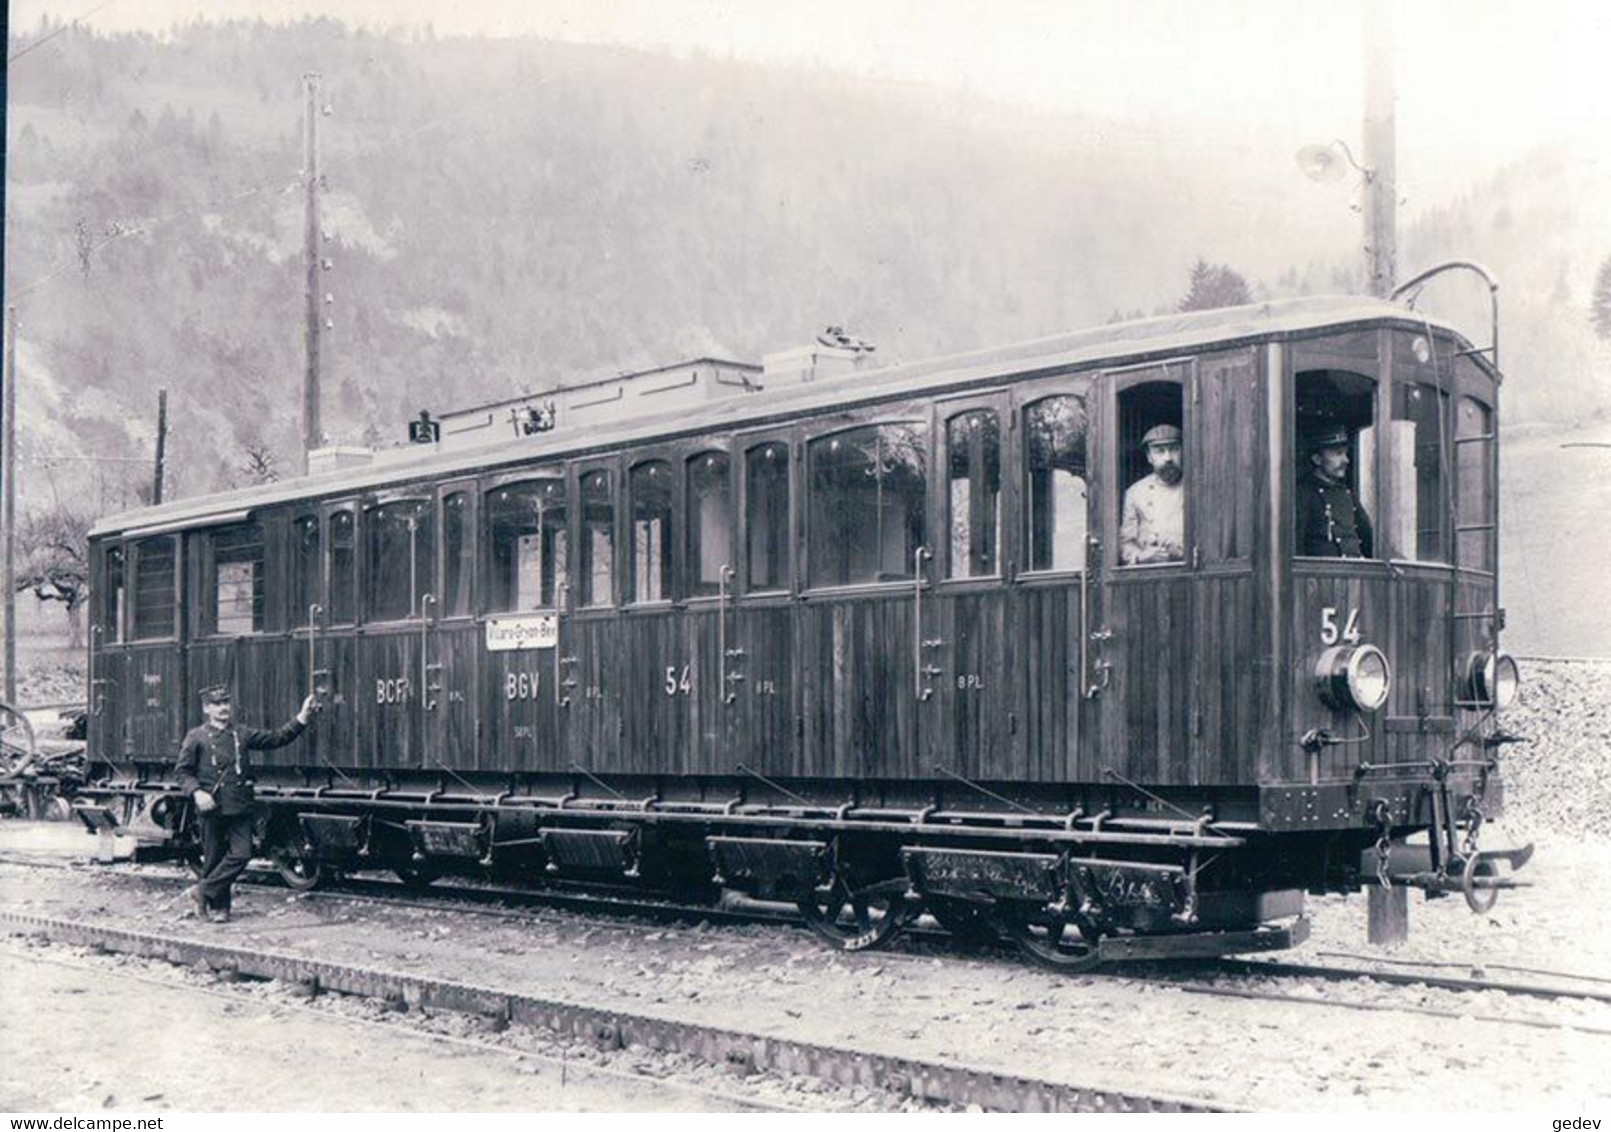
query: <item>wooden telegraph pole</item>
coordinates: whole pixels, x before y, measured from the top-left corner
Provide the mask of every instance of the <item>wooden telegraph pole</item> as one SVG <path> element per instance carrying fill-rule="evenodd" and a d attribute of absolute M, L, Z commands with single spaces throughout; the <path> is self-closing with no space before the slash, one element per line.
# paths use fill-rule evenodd
<path fill-rule="evenodd" d="M 1363 156 L 1365 167 L 1364 227 L 1368 293 L 1379 298 L 1389 298 L 1396 284 L 1396 190 L 1394 100 L 1391 14 L 1389 0 L 1370 0 L 1365 14 L 1365 111 L 1363 129 Z M 1368 891 L 1367 940 L 1376 946 L 1403 943 L 1409 935 L 1408 889 L 1402 886 L 1385 887 L 1371 882 Z"/>
<path fill-rule="evenodd" d="M 1369 294 L 1383 298 L 1389 298 L 1396 283 L 1396 206 L 1397 202 L 1391 8 L 1387 0 L 1371 0 L 1366 10 L 1365 44 L 1366 52 L 1365 115 L 1363 129 L 1363 158 L 1366 169 L 1365 234 Z"/>
<path fill-rule="evenodd" d="M 320 74 L 311 72 L 304 75 L 305 112 L 304 123 L 305 231 L 305 341 L 306 363 L 302 408 L 303 428 L 303 473 L 309 472 L 309 453 L 322 445 L 322 426 L 320 417 L 321 341 L 320 286 L 320 175 L 318 167 L 319 151 L 317 138 Z"/>
<path fill-rule="evenodd" d="M 153 505 L 159 505 L 163 502 L 165 471 L 165 456 L 167 425 L 167 388 L 159 388 L 158 413 L 153 480 L 152 501 Z"/>

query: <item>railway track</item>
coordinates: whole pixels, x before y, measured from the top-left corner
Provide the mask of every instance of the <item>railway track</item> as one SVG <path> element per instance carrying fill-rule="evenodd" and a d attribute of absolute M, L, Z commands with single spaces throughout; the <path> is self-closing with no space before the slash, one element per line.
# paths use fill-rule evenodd
<path fill-rule="evenodd" d="M 504 1025 L 527 1025 L 611 1050 L 635 1046 L 680 1054 L 739 1071 L 811 1077 L 850 1087 L 877 1088 L 935 1103 L 1017 1112 L 1202 1112 L 1216 1107 L 1188 1098 L 999 1073 L 950 1063 L 891 1056 L 875 1050 L 793 1041 L 764 1034 L 683 1022 L 671 1018 L 387 970 L 322 961 L 299 955 L 99 925 L 0 909 L 0 929 L 45 940 L 231 973 L 232 978 L 279 979 L 311 996 L 325 991 L 362 996 L 419 1009 L 476 1015 Z"/>
<path fill-rule="evenodd" d="M 368 904 L 378 907 L 453 912 L 516 921 L 530 921 L 535 910 L 561 910 L 606 918 L 739 925 L 767 924 L 795 928 L 804 926 L 800 917 L 790 906 L 752 901 L 726 906 L 684 904 L 621 893 L 608 894 L 522 889 L 502 886 L 437 883 L 422 890 L 398 880 L 347 876 L 300 894 L 300 899 Z M 1206 975 L 1347 983 L 1363 980 L 1386 986 L 1427 988 L 1460 993 L 1496 992 L 1506 996 L 1550 1001 L 1571 1000 L 1611 1003 L 1611 978 L 1524 967 L 1514 971 L 1553 979 L 1549 984 L 1430 973 L 1432 968 L 1480 969 L 1484 964 L 1460 962 L 1429 964 L 1339 953 L 1321 954 L 1375 964 L 1338 966 L 1277 960 L 1222 959 L 1194 961 L 1174 970 L 1157 964 L 1123 964 L 1089 973 L 1107 976 L 1165 978 L 1189 992 L 1341 1006 L 1359 1009 L 1393 1009 L 1379 1004 L 1359 1004 L 1340 999 L 1320 1000 L 1259 989 L 1224 987 L 1177 977 L 1176 971 L 1200 972 Z M 960 947 L 972 952 L 991 947 L 989 941 L 962 940 L 925 919 L 906 930 L 924 945 Z M 183 876 L 115 872 L 108 875 L 175 890 L 188 881 Z M 250 869 L 244 880 L 267 887 L 285 887 L 274 869 Z M 0 854 L 0 862 L 36 867 L 71 867 Z M 1456 1018 L 1468 1015 L 1419 1007 L 1415 1012 Z M 1409 967 L 1414 970 L 1382 970 L 1383 966 Z M 1506 966 L 1489 964 L 1486 969 L 1505 970 Z"/>

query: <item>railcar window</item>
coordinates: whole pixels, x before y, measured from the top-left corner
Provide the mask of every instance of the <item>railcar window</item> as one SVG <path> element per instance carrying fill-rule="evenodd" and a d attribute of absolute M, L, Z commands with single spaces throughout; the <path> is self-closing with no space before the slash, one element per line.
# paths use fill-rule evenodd
<path fill-rule="evenodd" d="M 264 547 L 262 526 L 257 523 L 245 523 L 212 531 L 209 536 L 211 559 L 210 595 L 203 604 L 204 634 L 238 635 L 262 631 L 264 624 Z"/>
<path fill-rule="evenodd" d="M 356 542 L 354 516 L 351 510 L 339 510 L 332 513 L 329 520 L 329 619 L 332 624 L 341 625 L 353 624 L 356 620 Z"/>
<path fill-rule="evenodd" d="M 392 621 L 418 616 L 421 612 L 421 597 L 432 590 L 433 544 L 431 514 L 427 504 L 416 499 L 372 506 L 365 511 L 366 546 L 366 621 Z"/>
<path fill-rule="evenodd" d="M 925 540 L 924 506 L 927 470 L 925 438 L 920 425 L 902 422 L 854 429 L 812 441 L 808 452 L 810 475 L 809 576 L 812 587 L 910 579 L 914 576 L 914 552 Z"/>
<path fill-rule="evenodd" d="M 169 638 L 175 636 L 175 579 L 176 559 L 175 540 L 171 537 L 158 537 L 135 543 L 134 564 L 134 610 L 132 638 L 138 640 Z"/>
<path fill-rule="evenodd" d="M 582 475 L 580 482 L 581 521 L 580 525 L 579 600 L 583 607 L 610 605 L 613 601 L 614 541 L 614 512 L 610 474 L 607 470 L 598 470 Z"/>
<path fill-rule="evenodd" d="M 290 574 L 290 623 L 293 628 L 310 624 L 310 607 L 320 601 L 321 541 L 319 519 L 315 514 L 296 517 L 292 525 Z"/>
<path fill-rule="evenodd" d="M 732 564 L 733 540 L 730 465 L 728 456 L 721 452 L 706 452 L 690 458 L 687 465 L 688 476 L 687 559 L 689 576 L 687 585 L 690 596 L 717 594 L 720 586 L 722 568 Z"/>
<path fill-rule="evenodd" d="M 776 441 L 753 446 L 746 454 L 745 521 L 747 556 L 747 588 L 750 592 L 786 589 L 790 586 L 789 544 L 790 506 L 789 450 L 787 443 Z"/>
<path fill-rule="evenodd" d="M 1461 397 L 1455 427 L 1458 479 L 1458 561 L 1461 566 L 1489 572 L 1495 571 L 1495 508 L 1492 410 L 1482 402 L 1470 397 Z"/>
<path fill-rule="evenodd" d="M 1159 380 L 1134 385 L 1122 391 L 1118 399 L 1118 443 L 1120 499 L 1118 550 L 1120 566 L 1154 565 L 1181 562 L 1185 559 L 1186 494 L 1190 489 L 1192 469 L 1183 434 L 1184 407 L 1183 386 L 1176 380 Z"/>
<path fill-rule="evenodd" d="M 489 600 L 490 613 L 557 607 L 560 593 L 568 578 L 568 538 L 565 482 L 557 477 L 508 484 L 489 491 L 486 496 Z"/>
<path fill-rule="evenodd" d="M 473 533 L 471 523 L 470 495 L 465 492 L 452 492 L 443 497 L 442 505 L 443 573 L 441 612 L 445 617 L 467 616 L 471 611 L 471 580 L 473 576 Z"/>
<path fill-rule="evenodd" d="M 1448 562 L 1447 519 L 1444 492 L 1444 411 L 1448 398 L 1433 385 L 1408 382 L 1395 385 L 1393 392 L 1390 495 L 1389 508 L 1392 556 L 1427 562 Z"/>
<path fill-rule="evenodd" d="M 97 622 L 101 630 L 102 642 L 106 644 L 117 643 L 122 639 L 122 631 L 125 588 L 124 552 L 120 546 L 107 548 L 103 557 L 104 585 L 97 606 L 98 615 Z"/>
<path fill-rule="evenodd" d="M 627 600 L 642 603 L 668 600 L 672 596 L 673 496 L 674 477 L 670 463 L 656 460 L 639 464 L 631 469 L 629 480 L 632 550 L 631 589 Z"/>
<path fill-rule="evenodd" d="M 1367 375 L 1342 370 L 1306 370 L 1295 376 L 1294 495 L 1296 556 L 1378 558 L 1383 551 L 1375 515 L 1377 450 L 1376 410 L 1377 382 Z"/>
<path fill-rule="evenodd" d="M 1083 397 L 1058 394 L 1027 406 L 1024 416 L 1025 440 L 1025 489 L 1029 570 L 1085 570 L 1088 532 L 1087 453 L 1088 416 Z"/>
<path fill-rule="evenodd" d="M 957 415 L 947 422 L 948 533 L 949 537 L 948 576 L 955 578 L 990 576 L 999 573 L 1001 464 L 999 415 L 990 410 L 976 410 Z"/>

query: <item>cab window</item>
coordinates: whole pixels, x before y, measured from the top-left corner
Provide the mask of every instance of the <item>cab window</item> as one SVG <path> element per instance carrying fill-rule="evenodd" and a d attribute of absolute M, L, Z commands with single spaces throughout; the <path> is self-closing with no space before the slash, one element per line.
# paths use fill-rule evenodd
<path fill-rule="evenodd" d="M 239 635 L 262 631 L 264 614 L 264 551 L 263 528 L 259 523 L 244 523 L 208 532 L 210 561 L 209 591 L 203 603 L 203 634 Z"/>
<path fill-rule="evenodd" d="M 1000 572 L 1001 430 L 996 412 L 980 409 L 959 414 L 947 421 L 946 434 L 947 451 L 948 577 L 965 578 L 991 576 Z"/>
<path fill-rule="evenodd" d="M 556 607 L 568 577 L 568 540 L 565 480 L 557 477 L 510 483 L 486 492 L 488 612 L 503 612 Z"/>
<path fill-rule="evenodd" d="M 673 505 L 673 468 L 667 461 L 653 460 L 634 465 L 629 475 L 632 551 L 631 590 L 627 600 L 638 603 L 667 601 L 672 597 Z"/>
<path fill-rule="evenodd" d="M 395 621 L 422 615 L 422 597 L 432 590 L 432 565 L 434 545 L 429 504 L 419 500 L 407 500 L 370 507 L 365 512 L 367 569 L 366 574 L 366 621 Z"/>
<path fill-rule="evenodd" d="M 789 556 L 790 498 L 789 447 L 783 441 L 771 441 L 751 447 L 745 454 L 745 508 L 744 525 L 747 555 L 747 589 L 752 592 L 787 589 L 791 581 Z"/>
<path fill-rule="evenodd" d="M 134 545 L 134 611 L 131 637 L 135 640 L 168 639 L 175 635 L 176 619 L 176 545 L 173 536 L 147 538 Z"/>
<path fill-rule="evenodd" d="M 1032 403 L 1024 410 L 1025 454 L 1024 488 L 1027 523 L 1028 566 L 1030 570 L 1078 571 L 1085 569 L 1088 531 L 1087 448 L 1088 417 L 1084 397 L 1059 394 Z"/>
<path fill-rule="evenodd" d="M 1335 369 L 1298 372 L 1295 383 L 1294 481 L 1294 554 L 1305 557 L 1370 558 L 1381 554 L 1374 511 L 1377 452 L 1376 408 L 1377 382 L 1365 374 Z"/>
<path fill-rule="evenodd" d="M 809 582 L 814 587 L 913 579 L 915 550 L 924 543 L 927 458 L 924 429 L 916 423 L 891 423 L 848 430 L 812 441 L 808 449 L 810 495 L 808 528 Z"/>
<path fill-rule="evenodd" d="M 725 452 L 713 451 L 694 455 L 687 463 L 688 512 L 687 519 L 688 538 L 687 549 L 688 592 L 690 596 L 714 595 L 720 591 L 723 569 L 733 564 L 733 523 L 729 458 Z"/>
<path fill-rule="evenodd" d="M 1431 384 L 1416 382 L 1396 383 L 1393 393 L 1388 512 L 1390 516 L 1391 556 L 1423 562 L 1447 563 L 1449 559 L 1444 476 L 1444 422 L 1447 397 Z"/>
<path fill-rule="evenodd" d="M 329 519 L 329 618 L 333 625 L 350 625 L 356 621 L 356 538 L 354 512 L 348 508 L 332 512 Z"/>
<path fill-rule="evenodd" d="M 612 488 L 609 470 L 595 470 L 580 477 L 580 518 L 578 575 L 580 604 L 584 607 L 607 606 L 613 603 L 614 537 L 614 512 Z"/>
<path fill-rule="evenodd" d="M 1495 517 L 1493 413 L 1487 405 L 1473 397 L 1461 397 L 1456 417 L 1455 432 L 1458 484 L 1458 563 L 1462 567 L 1493 573 L 1495 569 Z"/>
<path fill-rule="evenodd" d="M 1180 381 L 1160 380 L 1131 385 L 1118 396 L 1118 451 L 1119 481 L 1122 486 L 1118 531 L 1118 560 L 1121 567 L 1177 564 L 1185 561 L 1185 519 L 1189 474 L 1183 436 L 1184 400 Z"/>
<path fill-rule="evenodd" d="M 291 560 L 289 566 L 290 600 L 290 624 L 294 627 L 304 627 L 314 620 L 312 607 L 320 602 L 320 574 L 322 567 L 320 526 L 318 516 L 310 514 L 294 518 L 291 530 Z"/>

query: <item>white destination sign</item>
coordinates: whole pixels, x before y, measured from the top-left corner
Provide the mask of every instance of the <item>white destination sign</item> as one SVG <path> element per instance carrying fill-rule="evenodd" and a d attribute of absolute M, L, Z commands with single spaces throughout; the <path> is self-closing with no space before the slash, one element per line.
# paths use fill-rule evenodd
<path fill-rule="evenodd" d="M 558 640 L 558 624 L 556 614 L 538 614 L 525 616 L 493 619 L 486 622 L 486 645 L 489 651 L 506 651 L 557 647 Z"/>

